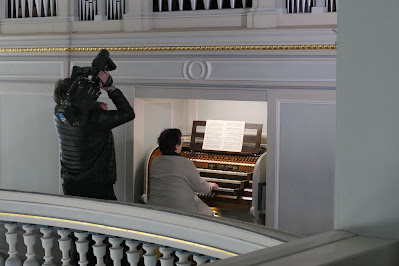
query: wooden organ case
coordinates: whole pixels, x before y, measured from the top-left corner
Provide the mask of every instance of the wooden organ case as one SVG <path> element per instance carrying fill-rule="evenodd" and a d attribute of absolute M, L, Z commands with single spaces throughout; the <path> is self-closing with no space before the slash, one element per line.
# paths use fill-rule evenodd
<path fill-rule="evenodd" d="M 213 208 L 216 213 L 223 217 L 223 212 L 217 210 L 231 210 L 235 212 L 243 212 L 252 217 L 251 221 L 262 224 L 264 223 L 264 187 L 266 179 L 266 148 L 261 144 L 262 138 L 262 124 L 253 124 L 245 123 L 245 127 L 242 152 L 232 152 L 205 150 L 202 149 L 206 121 L 194 121 L 193 124 L 191 137 L 189 143 L 183 141 L 183 148 L 180 155 L 194 162 L 202 177 L 204 177 L 207 181 L 217 183 L 220 188 L 213 190 L 212 195 L 198 195 L 207 205 Z M 148 195 L 150 194 L 150 168 L 153 159 L 161 154 L 157 146 L 151 151 L 146 160 L 145 172 L 144 193 L 141 200 L 146 204 Z"/>

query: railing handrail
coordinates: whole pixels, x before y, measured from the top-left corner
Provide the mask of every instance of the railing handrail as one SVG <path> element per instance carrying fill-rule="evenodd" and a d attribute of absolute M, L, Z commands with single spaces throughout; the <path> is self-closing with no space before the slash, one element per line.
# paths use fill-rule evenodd
<path fill-rule="evenodd" d="M 46 194 L 0 190 L 0 220 L 4 221 L 43 225 L 92 232 L 164 245 L 222 259 L 238 254 L 242 254 L 268 247 L 278 245 L 284 242 L 299 238 L 298 236 L 261 226 L 222 219 L 190 214 L 163 208 L 157 208 L 141 204 L 122 203 Z"/>

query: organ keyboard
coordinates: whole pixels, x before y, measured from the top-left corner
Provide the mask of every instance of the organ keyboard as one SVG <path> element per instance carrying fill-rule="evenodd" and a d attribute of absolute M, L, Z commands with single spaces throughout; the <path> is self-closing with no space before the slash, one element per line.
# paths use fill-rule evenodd
<path fill-rule="evenodd" d="M 248 211 L 252 208 L 251 212 L 253 216 L 259 216 L 258 198 L 262 196 L 258 194 L 258 183 L 265 182 L 266 149 L 261 144 L 261 139 L 262 124 L 245 124 L 244 138 L 242 152 L 230 152 L 206 150 L 202 150 L 202 142 L 204 138 L 203 128 L 206 124 L 206 121 L 194 121 L 192 132 L 189 143 L 183 141 L 183 148 L 180 155 L 194 162 L 201 175 L 209 182 L 213 182 L 219 185 L 219 189 L 214 189 L 211 195 L 198 195 L 201 199 L 211 207 Z M 161 154 L 157 146 L 148 156 L 145 167 L 146 171 L 146 179 L 144 186 L 144 193 L 142 198 L 145 203 L 147 196 L 150 192 L 150 168 L 152 160 Z M 254 217 L 256 221 L 259 217 Z"/>

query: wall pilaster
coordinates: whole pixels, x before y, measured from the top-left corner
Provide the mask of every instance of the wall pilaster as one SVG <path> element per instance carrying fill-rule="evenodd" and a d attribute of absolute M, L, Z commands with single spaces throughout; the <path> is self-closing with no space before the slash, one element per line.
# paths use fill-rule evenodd
<path fill-rule="evenodd" d="M 314 2 L 314 6 L 312 8 L 312 13 L 323 13 L 327 12 L 326 1 L 327 0 L 315 0 Z"/>
<path fill-rule="evenodd" d="M 124 31 L 126 32 L 137 31 L 148 30 L 153 28 L 153 18 L 152 20 L 153 12 L 153 1 L 145 0 L 127 0 L 126 9 L 126 13 L 124 16 Z"/>
<path fill-rule="evenodd" d="M 271 28 L 277 26 L 277 15 L 278 11 L 276 7 L 276 1 L 280 0 L 258 0 L 253 2 L 253 8 L 251 8 L 247 15 L 247 28 Z"/>

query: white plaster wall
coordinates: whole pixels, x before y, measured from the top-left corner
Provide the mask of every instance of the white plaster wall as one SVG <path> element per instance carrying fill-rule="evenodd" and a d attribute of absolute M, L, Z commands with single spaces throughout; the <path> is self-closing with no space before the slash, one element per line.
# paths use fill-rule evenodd
<path fill-rule="evenodd" d="M 54 102 L 51 96 L 35 95 L 17 95 L 8 94 L 0 96 L 0 186 L 3 189 L 7 189 L 55 194 L 59 194 L 59 180 L 58 167 L 59 163 L 58 158 L 58 143 L 54 127 L 52 111 L 54 107 Z"/>
<path fill-rule="evenodd" d="M 347 229 L 360 234 L 399 239 L 399 216 L 398 207 L 399 195 L 398 191 L 399 185 L 399 144 L 398 140 L 399 130 L 399 110 L 398 69 L 399 55 L 397 51 L 399 40 L 398 28 L 399 20 L 397 13 L 399 9 L 399 2 L 395 0 L 389 0 L 381 2 L 376 9 L 376 2 L 372 0 L 353 0 L 349 1 L 340 1 L 338 23 L 338 64 L 337 87 L 337 143 L 335 197 L 335 229 Z"/>

